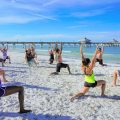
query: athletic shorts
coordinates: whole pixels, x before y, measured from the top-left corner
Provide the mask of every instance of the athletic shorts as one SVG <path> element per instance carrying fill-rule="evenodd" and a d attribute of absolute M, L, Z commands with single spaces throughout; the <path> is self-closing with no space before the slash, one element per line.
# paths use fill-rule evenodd
<path fill-rule="evenodd" d="M 0 62 L 4 62 L 4 59 L 0 58 Z"/>
<path fill-rule="evenodd" d="M 32 60 L 28 61 L 28 65 L 30 66 L 34 63 L 34 59 L 30 59 Z"/>
<path fill-rule="evenodd" d="M 60 63 L 58 63 L 56 67 L 56 72 L 60 72 L 61 67 L 62 68 L 64 68 L 68 67 L 68 64 Z"/>
<path fill-rule="evenodd" d="M 101 59 L 96 59 L 96 62 L 99 62 L 100 65 L 103 65 L 103 60 Z"/>
<path fill-rule="evenodd" d="M 94 82 L 96 83 L 91 83 L 85 82 L 84 85 L 86 87 L 92 87 L 93 88 L 97 86 L 97 81 Z"/>
<path fill-rule="evenodd" d="M 5 87 L 0 87 L 0 97 L 4 96 L 5 94 Z"/>
<path fill-rule="evenodd" d="M 52 58 L 49 59 L 51 65 L 53 63 L 54 59 L 50 59 Z"/>
<path fill-rule="evenodd" d="M 7 56 L 3 59 L 5 63 L 6 59 L 9 59 L 9 56 Z"/>

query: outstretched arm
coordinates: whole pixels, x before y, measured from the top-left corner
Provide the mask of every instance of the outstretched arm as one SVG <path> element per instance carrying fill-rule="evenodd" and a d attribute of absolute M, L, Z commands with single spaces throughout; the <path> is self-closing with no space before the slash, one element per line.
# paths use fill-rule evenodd
<path fill-rule="evenodd" d="M 82 49 L 82 45 L 80 48 L 80 53 L 82 60 L 83 62 L 85 58 L 84 57 Z"/>
<path fill-rule="evenodd" d="M 8 49 L 8 43 L 7 45 L 7 51 Z"/>
<path fill-rule="evenodd" d="M 25 61 L 27 64 L 27 55 L 25 53 Z"/>
<path fill-rule="evenodd" d="M 104 51 L 104 47 L 102 45 L 102 54 Z"/>
<path fill-rule="evenodd" d="M 49 45 L 48 50 L 49 53 L 51 47 Z"/>
<path fill-rule="evenodd" d="M 98 52 L 99 52 L 97 48 L 96 48 L 95 52 L 92 58 L 90 68 L 92 70 L 96 62 L 96 57 Z"/>
<path fill-rule="evenodd" d="M 52 50 L 56 49 L 55 48 L 53 44 L 52 46 Z"/>
<path fill-rule="evenodd" d="M 62 54 L 62 48 L 63 50 L 62 46 L 62 42 L 61 45 L 60 50 Z"/>

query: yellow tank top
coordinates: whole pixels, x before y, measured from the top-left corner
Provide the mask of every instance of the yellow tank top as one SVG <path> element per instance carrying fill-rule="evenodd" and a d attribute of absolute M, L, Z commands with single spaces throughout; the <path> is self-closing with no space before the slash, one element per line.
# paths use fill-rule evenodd
<path fill-rule="evenodd" d="M 94 73 L 93 71 L 91 75 L 85 75 L 85 82 L 91 83 L 95 83 Z"/>

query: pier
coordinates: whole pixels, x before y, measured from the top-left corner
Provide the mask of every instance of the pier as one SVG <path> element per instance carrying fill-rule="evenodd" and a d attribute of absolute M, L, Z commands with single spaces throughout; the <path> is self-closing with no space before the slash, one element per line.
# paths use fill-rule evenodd
<path fill-rule="evenodd" d="M 26 45 L 39 45 L 37 44 L 42 45 L 60 45 L 58 44 L 67 45 L 82 45 L 86 47 L 96 46 L 100 46 L 98 45 L 103 46 L 108 46 L 109 47 L 116 46 L 120 47 L 120 42 L 115 42 L 117 43 L 111 42 L 88 42 L 90 43 L 84 42 L 0 42 L 0 44 L 4 46 L 4 45 L 8 44 L 6 45 L 10 45 L 10 44 L 14 46 L 18 44 L 21 45 L 25 46 Z"/>

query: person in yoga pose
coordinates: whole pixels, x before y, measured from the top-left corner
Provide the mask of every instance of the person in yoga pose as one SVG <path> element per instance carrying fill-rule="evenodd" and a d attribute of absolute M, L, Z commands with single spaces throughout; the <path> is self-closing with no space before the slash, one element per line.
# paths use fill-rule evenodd
<path fill-rule="evenodd" d="M 3 55 L 3 57 L 4 63 L 8 58 L 10 64 L 11 62 L 10 58 L 7 54 L 8 50 L 8 44 L 6 49 L 6 47 L 5 47 L 2 49 L 0 49 Z"/>
<path fill-rule="evenodd" d="M 101 47 L 97 47 L 98 52 L 96 58 L 96 62 L 100 62 L 98 63 L 103 66 L 108 66 L 105 64 L 103 64 L 103 58 L 102 57 L 104 50 L 103 46 L 101 49 Z"/>
<path fill-rule="evenodd" d="M 58 57 L 58 59 L 56 67 L 56 72 L 50 73 L 53 74 L 58 74 L 60 72 L 61 68 L 67 68 L 70 75 L 71 73 L 69 65 L 62 62 L 62 44 L 60 49 L 58 48 L 56 49 L 56 53 Z"/>
<path fill-rule="evenodd" d="M 34 55 L 29 47 L 28 49 L 26 49 L 25 53 L 26 51 L 25 56 L 26 63 L 30 66 L 34 65 L 32 64 L 35 63 L 35 66 L 37 64 L 35 60 L 34 61 L 35 55 L 35 53 Z"/>
<path fill-rule="evenodd" d="M 104 80 L 100 80 L 96 81 L 94 75 L 93 69 L 95 65 L 96 59 L 96 57 L 99 52 L 99 51 L 97 48 L 94 55 L 93 56 L 92 61 L 91 59 L 91 62 L 89 58 L 85 58 L 82 51 L 82 46 L 80 50 L 80 51 L 82 59 L 82 70 L 85 75 L 85 81 L 83 89 L 78 93 L 73 96 L 72 95 L 71 102 L 76 98 L 83 96 L 89 91 L 90 87 L 94 88 L 95 87 L 100 86 L 101 88 L 101 96 L 105 96 L 104 92 L 105 93 L 106 82 Z"/>
<path fill-rule="evenodd" d="M 116 86 L 117 84 L 118 76 L 120 76 L 120 70 L 119 70 L 115 67 L 113 74 L 112 86 Z"/>
<path fill-rule="evenodd" d="M 31 112 L 31 110 L 25 110 L 24 107 L 24 88 L 21 86 L 11 86 L 3 87 L 1 83 L 1 79 L 0 82 L 0 97 L 3 97 L 17 93 L 18 93 L 19 104 L 20 106 L 20 111 L 19 112 L 20 114 L 25 113 Z M 0 71 L 0 75 L 3 75 L 4 74 L 2 70 Z"/>
<path fill-rule="evenodd" d="M 32 45 L 31 49 L 31 53 L 34 57 L 34 62 L 37 66 L 38 63 L 37 54 L 34 47 Z"/>
<path fill-rule="evenodd" d="M 54 61 L 54 54 L 53 49 L 50 49 L 49 47 L 49 56 L 50 54 L 49 62 L 51 65 Z"/>

